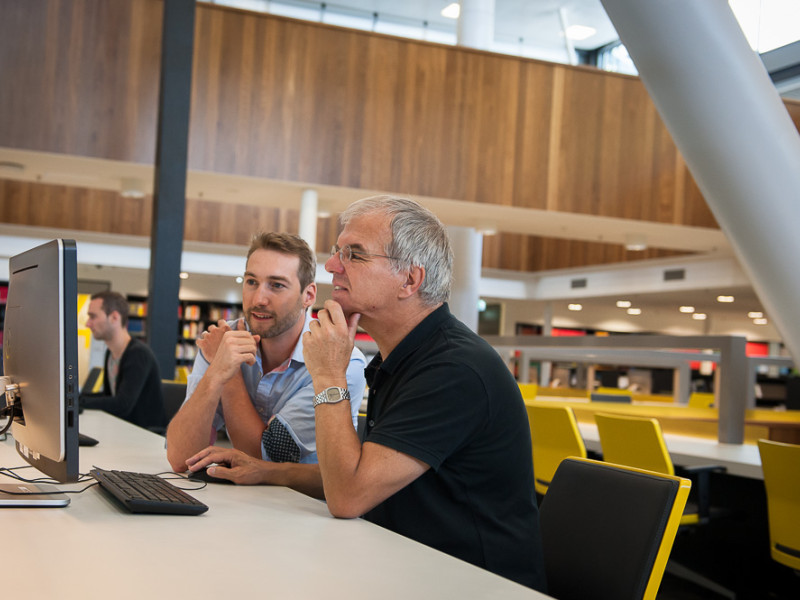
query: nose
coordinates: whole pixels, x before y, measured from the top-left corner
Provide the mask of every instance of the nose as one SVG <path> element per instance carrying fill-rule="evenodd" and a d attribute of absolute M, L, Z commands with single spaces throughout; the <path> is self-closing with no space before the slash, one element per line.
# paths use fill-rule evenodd
<path fill-rule="evenodd" d="M 338 253 L 333 253 L 330 257 L 325 264 L 325 271 L 332 273 L 338 272 L 339 273 L 344 272 L 344 268 Z"/>
<path fill-rule="evenodd" d="M 271 295 L 268 283 L 263 284 L 258 286 L 255 296 L 256 304 L 265 305 L 269 303 Z"/>

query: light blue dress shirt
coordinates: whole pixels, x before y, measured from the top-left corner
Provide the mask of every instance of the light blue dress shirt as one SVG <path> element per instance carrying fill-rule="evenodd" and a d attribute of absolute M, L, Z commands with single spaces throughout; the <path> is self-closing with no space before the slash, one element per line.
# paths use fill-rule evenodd
<path fill-rule="evenodd" d="M 257 353 L 255 365 L 242 364 L 241 369 L 246 387 L 256 409 L 266 425 L 273 414 L 284 425 L 299 448 L 301 463 L 317 463 L 313 399 L 314 393 L 312 379 L 304 364 L 302 334 L 289 359 L 279 367 L 263 375 L 261 353 Z M 354 348 L 346 374 L 354 428 L 357 426 L 357 418 L 366 385 L 364 371 L 367 361 L 359 348 Z M 188 377 L 186 399 L 191 396 L 208 368 L 209 362 L 198 351 L 191 373 Z M 225 426 L 221 402 L 214 417 L 213 426 L 217 431 Z M 308 330 L 311 319 L 309 311 L 306 316 L 303 333 Z M 269 459 L 262 445 L 262 459 Z M 236 320 L 228 322 L 232 329 L 236 327 Z"/>

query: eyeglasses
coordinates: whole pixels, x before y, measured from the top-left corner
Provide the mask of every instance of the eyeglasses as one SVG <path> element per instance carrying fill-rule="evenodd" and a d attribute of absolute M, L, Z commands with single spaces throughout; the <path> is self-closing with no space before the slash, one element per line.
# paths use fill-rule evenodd
<path fill-rule="evenodd" d="M 331 247 L 330 256 L 338 255 L 339 259 L 343 264 L 348 263 L 354 260 L 357 261 L 364 261 L 366 257 L 380 257 L 392 260 L 398 260 L 398 257 L 389 256 L 385 255 L 368 253 L 357 250 L 353 250 L 349 244 L 339 248 L 337 244 Z"/>

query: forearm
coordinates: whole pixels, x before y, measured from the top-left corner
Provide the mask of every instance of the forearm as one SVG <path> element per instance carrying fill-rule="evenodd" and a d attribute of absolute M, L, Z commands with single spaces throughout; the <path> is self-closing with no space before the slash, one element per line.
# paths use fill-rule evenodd
<path fill-rule="evenodd" d="M 170 422 L 167 431 L 167 458 L 173 470 L 177 472 L 183 472 L 186 468 L 186 460 L 209 445 L 215 412 L 219 403 L 223 385 L 212 373 L 208 372 L 200 382 L 192 395 L 183 405 Z"/>
<path fill-rule="evenodd" d="M 335 516 L 358 517 L 372 507 L 365 494 L 365 486 L 361 486 L 363 471 L 359 471 L 362 454 L 362 446 L 352 425 L 352 418 L 349 403 L 345 401 L 336 404 L 322 404 L 315 409 L 317 455 L 326 499 L 330 510 Z"/>
<path fill-rule="evenodd" d="M 261 458 L 261 438 L 266 425 L 255 408 L 244 383 L 240 372 L 224 385 L 222 392 L 222 404 L 225 417 L 226 429 L 234 448 L 238 449 L 253 457 Z"/>
<path fill-rule="evenodd" d="M 323 484 L 319 464 L 280 463 L 269 463 L 268 479 L 263 483 L 272 485 L 285 486 L 312 497 L 319 499 L 325 499 Z"/>

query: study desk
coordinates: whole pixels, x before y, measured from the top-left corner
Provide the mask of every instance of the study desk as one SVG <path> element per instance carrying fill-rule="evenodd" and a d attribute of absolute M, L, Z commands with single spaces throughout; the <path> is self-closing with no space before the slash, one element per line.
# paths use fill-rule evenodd
<path fill-rule="evenodd" d="M 717 440 L 669 433 L 663 433 L 667 448 L 674 464 L 684 466 L 699 466 L 712 464 L 724 466 L 729 474 L 755 479 L 763 479 L 760 456 L 757 445 L 751 444 L 731 444 L 721 443 Z M 597 452 L 602 452 L 597 425 L 593 423 L 578 422 L 578 426 L 587 449 Z"/>
<path fill-rule="evenodd" d="M 201 516 L 140 515 L 126 512 L 96 486 L 72 497 L 68 508 L 0 509 L 3 585 L 3 596 L 14 598 L 184 598 L 217 600 L 228 597 L 300 599 L 447 598 L 542 599 L 546 596 L 360 519 L 344 520 L 333 518 L 324 503 L 284 487 L 211 484 L 188 492 L 211 508 Z M 100 440 L 96 447 L 81 447 L 80 472 L 88 472 L 93 466 L 150 473 L 169 471 L 164 448 L 164 438 L 98 411 L 85 411 L 80 417 L 81 432 Z M 10 439 L 0 443 L 0 465 L 10 467 L 25 464 Z M 62 490 L 79 489 L 87 484 L 59 485 Z M 179 487 L 192 488 L 202 484 L 178 481 Z M 38 471 L 26 468 L 32 478 Z"/>

